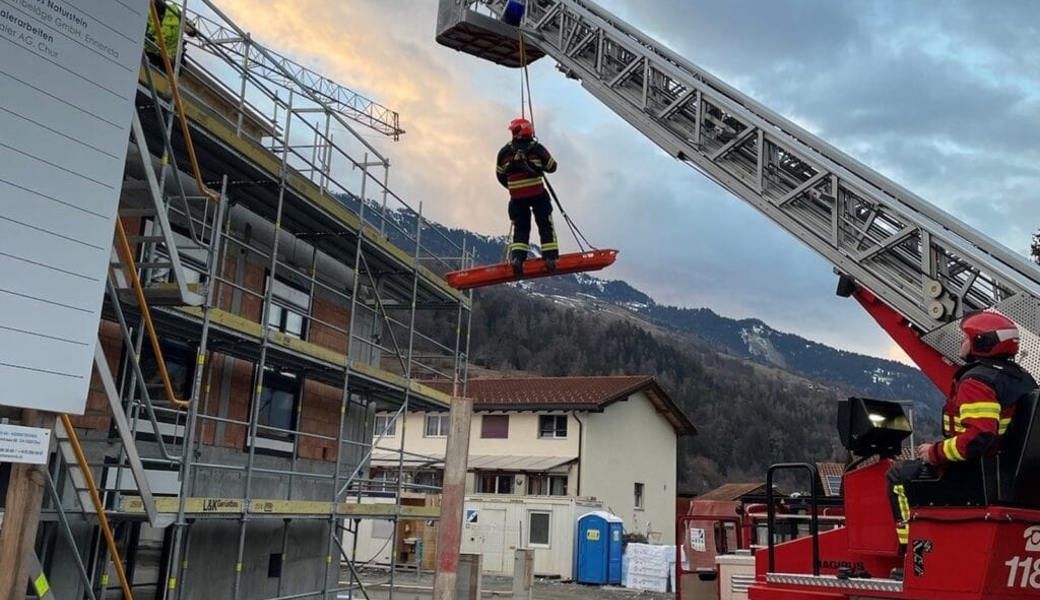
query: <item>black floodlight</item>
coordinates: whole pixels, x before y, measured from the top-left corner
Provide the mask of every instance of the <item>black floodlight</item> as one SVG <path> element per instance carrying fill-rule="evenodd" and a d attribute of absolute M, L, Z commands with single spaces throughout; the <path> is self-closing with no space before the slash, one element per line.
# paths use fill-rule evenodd
<path fill-rule="evenodd" d="M 838 413 L 838 428 L 840 439 L 844 447 L 854 455 L 863 456 L 877 455 L 883 457 L 894 457 L 901 453 L 902 443 L 912 432 L 911 425 L 900 404 L 894 402 L 855 397 L 839 402 Z"/>

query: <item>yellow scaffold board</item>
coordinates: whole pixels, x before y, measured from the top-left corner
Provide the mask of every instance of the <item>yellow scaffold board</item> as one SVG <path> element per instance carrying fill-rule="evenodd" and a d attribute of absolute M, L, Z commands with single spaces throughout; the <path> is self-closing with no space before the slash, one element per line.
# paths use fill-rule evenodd
<path fill-rule="evenodd" d="M 319 501 L 254 499 L 248 502 L 242 499 L 193 497 L 185 500 L 185 510 L 186 514 L 239 515 L 245 513 L 260 515 L 329 515 L 332 511 L 332 503 Z M 393 517 L 396 513 L 395 504 L 345 502 L 337 505 L 335 513 L 342 516 L 385 518 Z M 400 514 L 403 519 L 438 519 L 441 512 L 438 506 L 400 506 Z M 145 514 L 143 502 L 139 497 L 129 496 L 122 499 L 121 512 L 129 514 Z M 180 499 L 175 497 L 157 497 L 155 501 L 158 513 L 177 513 Z"/>

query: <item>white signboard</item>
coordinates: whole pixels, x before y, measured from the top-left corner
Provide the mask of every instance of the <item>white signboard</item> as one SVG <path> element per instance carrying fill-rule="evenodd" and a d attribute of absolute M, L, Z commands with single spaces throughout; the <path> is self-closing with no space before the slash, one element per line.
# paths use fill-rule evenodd
<path fill-rule="evenodd" d="M 49 448 L 51 431 L 49 429 L 17 426 L 11 425 L 0 425 L 0 462 L 28 463 L 33 464 L 46 464 L 49 456 Z"/>
<path fill-rule="evenodd" d="M 0 404 L 80 414 L 85 408 L 121 184 L 144 36 L 148 0 L 0 0 Z"/>

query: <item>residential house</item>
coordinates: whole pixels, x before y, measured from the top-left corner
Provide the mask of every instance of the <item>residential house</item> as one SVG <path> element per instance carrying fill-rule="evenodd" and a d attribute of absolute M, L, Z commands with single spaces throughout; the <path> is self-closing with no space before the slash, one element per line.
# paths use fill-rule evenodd
<path fill-rule="evenodd" d="M 475 412 L 471 427 L 467 485 L 467 509 L 479 502 L 508 499 L 513 502 L 536 503 L 556 499 L 594 500 L 624 520 L 627 531 L 646 534 L 651 541 L 674 543 L 678 436 L 695 433 L 694 426 L 652 376 L 583 377 L 475 379 L 469 381 L 466 394 L 474 399 Z M 390 411 L 377 415 L 370 472 L 374 492 L 395 487 L 399 468 L 403 470 L 406 484 L 440 486 L 449 424 L 447 412 L 415 410 L 401 418 Z M 547 523 L 545 513 L 533 509 L 516 529 L 518 537 L 507 545 L 547 546 L 561 528 L 566 539 L 573 540 L 574 522 Z M 437 382 L 428 385 L 449 392 L 451 385 Z M 405 451 L 402 465 L 397 450 Z"/>

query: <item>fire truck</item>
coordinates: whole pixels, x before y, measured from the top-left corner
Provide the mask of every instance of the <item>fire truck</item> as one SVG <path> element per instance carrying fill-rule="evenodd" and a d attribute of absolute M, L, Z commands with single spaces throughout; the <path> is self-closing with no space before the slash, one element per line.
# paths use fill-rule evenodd
<path fill-rule="evenodd" d="M 838 276 L 837 294 L 857 300 L 942 392 L 948 391 L 959 362 L 959 318 L 975 310 L 996 309 L 1018 322 L 1021 333 L 1020 365 L 1040 376 L 1040 270 L 1035 264 L 772 111 L 589 0 L 440 0 L 436 38 L 441 44 L 514 69 L 545 58 L 670 155 L 692 167 L 756 209 L 832 263 Z M 805 512 L 806 536 L 786 540 L 778 534 L 777 499 L 765 499 L 766 543 L 747 556 L 754 568 L 745 589 L 750 600 L 905 599 L 951 600 L 1040 598 L 1040 415 L 1034 398 L 1024 401 L 1004 439 L 1000 454 L 953 475 L 917 481 L 906 489 L 912 513 L 908 549 L 901 554 L 887 496 L 885 474 L 911 429 L 900 405 L 857 397 L 841 403 L 837 427 L 840 438 L 853 457 L 843 476 L 843 524 L 823 532 L 813 464 L 778 464 L 768 469 L 766 493 L 772 495 L 772 479 L 787 470 L 813 480 Z M 718 578 L 715 594 L 722 594 L 730 583 Z"/>

